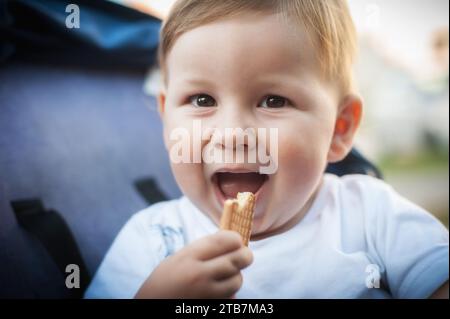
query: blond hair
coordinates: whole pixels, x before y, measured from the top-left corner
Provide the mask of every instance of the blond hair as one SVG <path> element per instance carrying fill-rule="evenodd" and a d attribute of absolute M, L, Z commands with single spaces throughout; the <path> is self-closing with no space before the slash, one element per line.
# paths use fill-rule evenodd
<path fill-rule="evenodd" d="M 356 33 L 346 0 L 178 0 L 172 8 L 161 29 L 158 56 L 159 62 L 164 74 L 166 59 L 177 38 L 192 29 L 227 17 L 235 16 L 244 12 L 264 12 L 280 13 L 292 21 L 301 23 L 312 37 L 315 46 L 318 51 L 318 59 L 322 73 L 327 79 L 338 81 L 342 90 L 348 92 L 352 87 L 352 66 L 356 50 Z"/>

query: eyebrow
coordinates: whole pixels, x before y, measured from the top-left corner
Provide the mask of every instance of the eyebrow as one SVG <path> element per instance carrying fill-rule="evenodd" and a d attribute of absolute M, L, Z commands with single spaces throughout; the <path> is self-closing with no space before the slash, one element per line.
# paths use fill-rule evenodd
<path fill-rule="evenodd" d="M 303 92 L 308 90 L 308 86 L 302 85 L 302 81 L 300 81 L 301 75 L 288 74 L 279 72 L 268 72 L 261 76 L 257 76 L 252 79 L 251 82 L 247 82 L 249 86 L 254 88 L 254 89 L 262 87 L 273 87 L 274 90 L 280 87 L 283 87 L 291 91 Z M 176 82 L 181 83 L 185 86 L 200 87 L 207 88 L 213 90 L 220 86 L 220 81 L 219 83 L 203 76 L 199 75 L 187 75 L 185 76 L 177 77 Z"/>
<path fill-rule="evenodd" d="M 301 91 L 309 89 L 300 81 L 301 76 L 285 75 L 275 74 L 273 75 L 259 78 L 254 81 L 254 86 L 261 86 L 284 87 L 291 90 L 292 89 L 296 91 Z"/>
<path fill-rule="evenodd" d="M 299 79 L 299 76 L 295 76 L 290 74 L 288 75 L 273 72 L 262 77 L 255 77 L 253 82 L 259 82 L 263 84 L 282 83 L 291 83 Z M 202 85 L 214 83 L 215 82 L 203 77 L 193 76 L 187 76 L 185 77 L 178 77 L 179 81 L 185 82 L 189 84 L 198 85 Z"/>
<path fill-rule="evenodd" d="M 213 82 L 209 80 L 197 77 L 191 77 L 193 78 L 187 78 L 182 80 L 188 83 L 188 84 L 197 85 L 209 85 Z"/>
<path fill-rule="evenodd" d="M 184 86 L 201 87 L 206 87 L 211 89 L 215 88 L 219 85 L 218 84 L 206 78 L 195 76 L 187 76 L 183 77 L 179 77 L 178 76 L 174 83 L 180 83 Z"/>

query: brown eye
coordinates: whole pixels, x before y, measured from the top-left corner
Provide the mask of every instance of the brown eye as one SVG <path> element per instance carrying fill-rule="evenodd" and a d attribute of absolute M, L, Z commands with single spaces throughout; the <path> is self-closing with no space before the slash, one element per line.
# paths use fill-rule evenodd
<path fill-rule="evenodd" d="M 191 97 L 190 96 L 190 100 L 191 104 L 197 107 L 212 107 L 216 106 L 216 101 L 210 96 L 206 94 L 198 94 L 200 95 L 195 95 Z"/>
<path fill-rule="evenodd" d="M 260 106 L 260 107 L 267 108 L 280 108 L 284 107 L 288 105 L 288 103 L 287 99 L 280 96 L 272 95 L 265 97 Z"/>

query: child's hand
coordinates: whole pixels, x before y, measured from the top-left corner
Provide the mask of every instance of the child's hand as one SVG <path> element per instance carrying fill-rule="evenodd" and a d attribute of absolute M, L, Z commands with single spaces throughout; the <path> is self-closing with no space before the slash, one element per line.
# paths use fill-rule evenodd
<path fill-rule="evenodd" d="M 198 240 L 187 246 L 174 255 L 167 258 L 155 269 L 136 294 L 135 298 L 228 298 L 234 295 L 240 288 L 242 284 L 242 276 L 240 270 L 252 264 L 253 258 L 251 250 L 243 244 L 240 235 L 231 231 L 220 231 L 215 234 Z"/>

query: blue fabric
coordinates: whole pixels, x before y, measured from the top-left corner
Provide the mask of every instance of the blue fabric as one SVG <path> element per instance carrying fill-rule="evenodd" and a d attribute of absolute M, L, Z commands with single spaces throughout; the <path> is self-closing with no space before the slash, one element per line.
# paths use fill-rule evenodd
<path fill-rule="evenodd" d="M 106 0 L 80 0 L 75 2 L 80 10 L 80 28 L 67 29 L 66 24 L 66 6 L 74 2 L 67 0 L 10 0 L 0 4 L 0 32 L 2 36 L 0 42 L 0 61 L 13 57 L 35 61 L 64 62 L 79 65 L 101 65 L 105 66 L 118 65 L 141 68 L 149 66 L 155 62 L 157 48 L 159 37 L 160 20 L 131 9 Z"/>
<path fill-rule="evenodd" d="M 14 219 L 14 215 L 9 204 L 9 200 L 6 196 L 6 192 L 7 182 L 0 178 L 0 290 L 0 299 L 5 298 L 61 298 L 68 297 L 69 293 L 64 285 L 64 279 L 44 247 L 21 228 Z M 0 167 L 0 172 L 4 170 L 1 165 Z"/>
<path fill-rule="evenodd" d="M 155 110 L 154 100 L 144 97 L 142 90 L 145 70 L 155 62 L 159 36 L 160 20 L 108 1 L 81 0 L 76 2 L 80 10 L 80 28 L 68 29 L 65 24 L 67 15 L 66 6 L 74 1 L 58 0 L 9 0 L 0 2 L 0 62 L 8 62 L 0 71 L 0 261 L 0 297 L 69 297 L 68 291 L 64 284 L 64 278 L 41 243 L 19 227 L 10 206 L 12 200 L 40 198 L 46 207 L 60 212 L 72 230 L 89 270 L 92 275 L 119 229 L 132 213 L 149 205 L 135 189 L 134 183 L 138 180 L 153 178 L 167 197 L 179 196 L 179 191 L 172 177 L 162 142 L 160 122 Z M 48 66 L 57 63 L 58 67 Z"/>
<path fill-rule="evenodd" d="M 163 144 L 161 123 L 157 113 L 154 99 L 145 96 L 142 91 L 145 73 L 107 70 L 65 68 L 12 63 L 0 69 L 0 265 L 0 296 L 33 296 L 50 297 L 65 296 L 64 282 L 56 267 L 41 245 L 19 228 L 9 205 L 10 201 L 38 197 L 48 209 L 54 209 L 61 213 L 72 231 L 91 274 L 95 272 L 107 249 L 120 229 L 133 213 L 144 208 L 148 205 L 134 187 L 134 181 L 151 176 L 158 184 L 162 192 L 170 198 L 178 197 L 180 193 L 171 173 L 168 158 Z M 30 293 L 34 289 L 40 291 L 40 295 Z M 17 289 L 22 281 L 24 287 Z"/>

